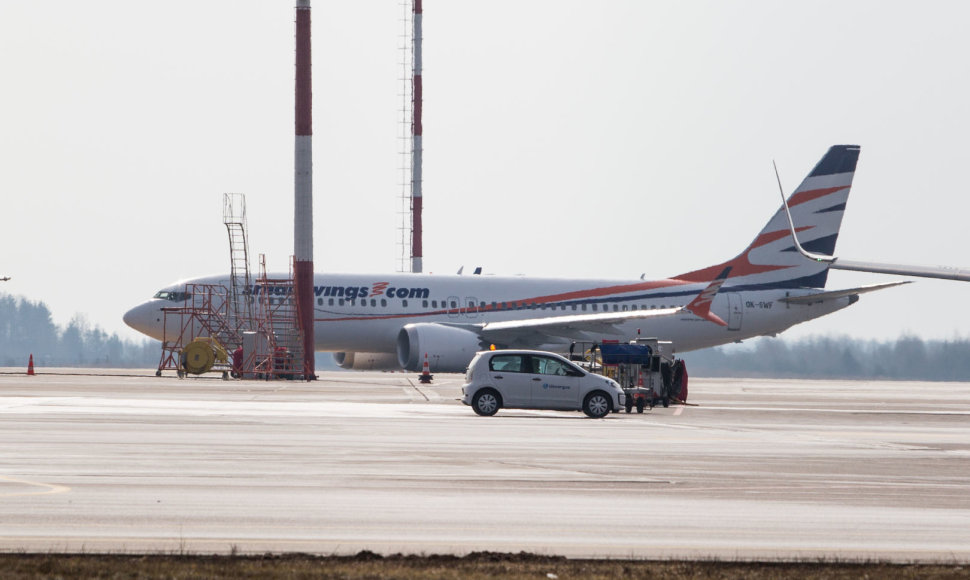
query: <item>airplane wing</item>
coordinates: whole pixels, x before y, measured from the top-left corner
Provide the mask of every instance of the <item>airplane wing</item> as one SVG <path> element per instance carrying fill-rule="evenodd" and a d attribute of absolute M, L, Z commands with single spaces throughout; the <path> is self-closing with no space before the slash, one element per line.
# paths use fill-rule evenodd
<path fill-rule="evenodd" d="M 727 267 L 688 305 L 681 307 L 650 310 L 640 310 L 584 314 L 482 323 L 478 324 L 444 323 L 439 324 L 475 331 L 486 343 L 510 345 L 555 342 L 563 339 L 572 340 L 588 340 L 592 333 L 600 334 L 609 333 L 622 334 L 616 325 L 633 320 L 644 320 L 667 317 L 690 313 L 722 326 L 728 325 L 719 317 L 710 311 L 711 304 L 716 294 L 729 275 L 731 268 Z"/>
<path fill-rule="evenodd" d="M 790 304 L 814 304 L 845 297 L 852 296 L 857 296 L 861 294 L 911 283 L 913 281 L 900 281 L 897 282 L 869 285 L 850 289 L 818 293 L 809 295 L 781 298 L 780 301 Z"/>

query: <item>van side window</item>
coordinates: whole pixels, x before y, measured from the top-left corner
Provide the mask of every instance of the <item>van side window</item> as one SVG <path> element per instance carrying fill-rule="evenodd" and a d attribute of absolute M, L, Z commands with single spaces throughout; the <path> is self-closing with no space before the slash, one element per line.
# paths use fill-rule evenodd
<path fill-rule="evenodd" d="M 532 362 L 532 373 L 539 374 L 563 376 L 568 376 L 571 369 L 561 361 L 547 357 L 533 355 L 531 358 Z"/>
<path fill-rule="evenodd" d="M 491 371 L 518 372 L 522 372 L 522 355 L 494 355 L 489 362 L 489 367 Z"/>

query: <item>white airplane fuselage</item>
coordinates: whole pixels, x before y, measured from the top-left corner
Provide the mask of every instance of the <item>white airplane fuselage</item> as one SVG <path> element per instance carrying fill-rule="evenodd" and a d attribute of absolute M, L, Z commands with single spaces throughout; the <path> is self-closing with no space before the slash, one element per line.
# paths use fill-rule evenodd
<path fill-rule="evenodd" d="M 645 311 L 685 306 L 704 286 L 672 280 L 653 281 L 557 279 L 547 278 L 406 274 L 317 274 L 314 280 L 314 327 L 316 351 L 395 353 L 402 328 L 407 324 L 438 323 L 458 325 L 613 312 Z M 651 336 L 673 341 L 676 351 L 683 352 L 720 345 L 756 336 L 778 334 L 793 325 L 837 311 L 853 303 L 849 297 L 812 304 L 790 304 L 779 301 L 783 298 L 810 295 L 821 290 L 804 289 L 737 291 L 726 285 L 715 297 L 711 310 L 728 324 L 722 327 L 685 311 L 677 316 L 629 320 L 597 330 L 582 330 L 583 338 L 590 341 L 623 340 Z M 163 307 L 182 306 L 181 302 L 156 297 L 132 309 L 124 318 L 129 325 L 158 340 L 175 338 L 163 336 Z M 171 294 L 179 293 L 186 283 L 229 286 L 228 278 L 215 276 L 180 282 L 169 288 Z M 292 300 L 286 294 L 262 296 L 263 290 L 257 283 L 250 291 L 256 300 Z M 571 342 L 571 337 L 554 340 L 544 336 L 542 343 L 530 343 L 536 348 L 555 348 Z"/>

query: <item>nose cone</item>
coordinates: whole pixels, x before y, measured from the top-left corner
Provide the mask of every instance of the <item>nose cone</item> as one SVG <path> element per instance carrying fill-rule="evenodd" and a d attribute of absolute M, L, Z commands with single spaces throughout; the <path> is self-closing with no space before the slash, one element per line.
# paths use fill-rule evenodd
<path fill-rule="evenodd" d="M 151 301 L 139 305 L 127 311 L 123 317 L 123 321 L 130 327 L 148 336 L 157 340 L 163 340 L 163 330 L 162 311 L 158 305 Z"/>

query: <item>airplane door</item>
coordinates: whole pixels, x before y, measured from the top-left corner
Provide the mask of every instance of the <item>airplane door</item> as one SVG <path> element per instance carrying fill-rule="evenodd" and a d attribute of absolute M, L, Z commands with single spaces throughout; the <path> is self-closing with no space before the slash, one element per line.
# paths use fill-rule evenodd
<path fill-rule="evenodd" d="M 465 298 L 465 304 L 464 315 L 468 318 L 478 318 L 479 308 L 478 301 L 476 297 L 469 297 L 471 296 Z"/>
<path fill-rule="evenodd" d="M 456 296 L 451 296 L 447 298 L 446 307 L 449 317 L 459 317 L 461 312 L 461 303 L 460 299 Z"/>
<path fill-rule="evenodd" d="M 740 331 L 742 323 L 743 307 L 741 295 L 738 293 L 728 293 L 727 295 L 729 303 L 728 321 L 728 330 L 733 331 Z"/>

